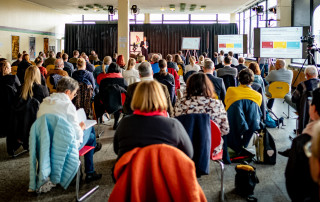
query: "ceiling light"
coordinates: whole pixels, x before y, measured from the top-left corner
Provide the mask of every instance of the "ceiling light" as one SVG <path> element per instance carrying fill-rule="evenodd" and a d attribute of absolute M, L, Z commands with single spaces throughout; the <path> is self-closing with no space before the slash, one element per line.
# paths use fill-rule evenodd
<path fill-rule="evenodd" d="M 204 11 L 206 7 L 205 5 L 201 5 L 200 8 L 201 11 Z"/>
<path fill-rule="evenodd" d="M 114 9 L 112 5 L 108 5 L 108 14 L 111 15 L 115 15 L 115 14 L 117 10 L 115 7 Z"/>
<path fill-rule="evenodd" d="M 190 9 L 190 11 L 194 11 L 196 7 L 196 4 L 191 4 L 190 7 L 189 11 Z"/>
<path fill-rule="evenodd" d="M 131 9 L 131 13 L 135 15 L 139 14 L 140 9 L 136 6 L 138 5 L 132 5 Z"/>
<path fill-rule="evenodd" d="M 165 11 L 165 8 L 163 7 L 160 8 L 161 11 Z"/>
<path fill-rule="evenodd" d="M 170 4 L 169 6 L 171 11 L 175 11 L 175 5 L 174 4 Z"/>
<path fill-rule="evenodd" d="M 184 3 L 180 3 L 180 12 L 184 12 L 185 10 L 186 4 Z"/>

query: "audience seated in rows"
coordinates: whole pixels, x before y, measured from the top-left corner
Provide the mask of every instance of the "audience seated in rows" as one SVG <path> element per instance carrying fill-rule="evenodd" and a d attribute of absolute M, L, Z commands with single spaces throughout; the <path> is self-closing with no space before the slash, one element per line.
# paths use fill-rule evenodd
<path fill-rule="evenodd" d="M 232 67 L 231 66 L 232 63 L 231 58 L 232 57 L 228 56 L 224 58 L 224 65 L 226 65 L 222 68 L 221 68 L 217 71 L 217 75 L 218 77 L 222 77 L 228 75 L 230 75 L 234 77 L 235 78 L 237 77 L 238 73 L 236 68 Z"/>
<path fill-rule="evenodd" d="M 93 72 L 95 68 L 94 65 L 93 65 L 89 62 L 88 57 L 86 54 L 87 53 L 82 52 L 80 56 L 80 58 L 81 58 L 85 59 L 86 63 L 86 70 L 90 72 Z"/>
<path fill-rule="evenodd" d="M 238 61 L 234 56 L 233 52 L 231 51 L 229 51 L 228 54 L 229 57 L 231 57 L 231 62 L 232 60 L 231 65 L 233 67 L 235 67 L 239 65 Z"/>
<path fill-rule="evenodd" d="M 32 65 L 30 59 L 29 55 L 28 54 L 24 54 L 22 58 L 22 61 L 19 63 L 17 71 L 17 75 L 21 84 L 25 83 L 24 82 L 24 78 L 25 72 L 28 67 Z"/>
<path fill-rule="evenodd" d="M 248 67 L 244 65 L 245 61 L 246 60 L 242 57 L 239 57 L 238 61 L 239 65 L 235 66 L 237 69 L 238 73 L 243 69 L 247 68 Z"/>
<path fill-rule="evenodd" d="M 49 65 L 54 65 L 56 58 L 55 57 L 55 53 L 52 51 L 49 52 L 49 57 L 46 59 L 45 60 L 43 65 L 45 66 L 43 67 L 47 67 Z"/>
<path fill-rule="evenodd" d="M 85 83 L 87 85 L 91 85 L 93 88 L 94 90 L 95 86 L 95 81 L 92 73 L 86 70 L 86 62 L 83 58 L 79 58 L 77 61 L 77 70 L 72 74 L 72 78 L 79 82 L 80 83 Z"/>
<path fill-rule="evenodd" d="M 234 150 L 239 156 L 244 152 L 243 147 L 246 148 L 254 132 L 260 129 L 261 112 L 260 107 L 262 103 L 262 95 L 255 91 L 250 86 L 254 80 L 254 75 L 251 69 L 246 68 L 239 73 L 239 78 L 240 86 L 236 87 L 229 87 L 226 94 L 225 103 L 228 116 L 228 120 L 230 125 L 230 133 L 224 139 L 224 152 L 223 159 L 225 163 L 230 163 L 229 155 L 227 151 L 227 146 Z"/>
<path fill-rule="evenodd" d="M 79 87 L 78 82 L 70 77 L 64 77 L 60 79 L 57 85 L 57 93 L 53 93 L 48 97 L 44 99 L 40 106 L 37 115 L 38 120 L 41 116 L 50 114 L 57 115 L 65 119 L 72 126 L 74 131 L 73 135 L 76 142 L 76 147 L 80 150 L 84 145 L 96 147 L 95 151 L 101 149 L 101 145 L 97 145 L 95 131 L 93 127 L 86 129 L 85 123 L 78 120 L 77 112 L 75 107 L 71 101 L 76 95 L 76 93 Z M 95 173 L 93 162 L 93 158 L 94 150 L 90 150 L 85 156 L 85 164 L 86 182 L 90 182 L 94 180 L 100 179 L 103 175 Z M 79 158 L 78 156 L 73 158 Z"/>
<path fill-rule="evenodd" d="M 68 62 L 68 56 L 69 58 L 68 54 L 64 53 L 62 56 L 62 58 L 64 62 L 64 68 L 63 70 L 67 72 L 70 77 L 71 77 L 74 71 L 74 67 L 72 63 Z"/>
<path fill-rule="evenodd" d="M 118 159 L 127 152 L 137 147 L 144 147 L 153 144 L 167 144 L 178 148 L 191 158 L 193 157 L 193 148 L 189 137 L 184 128 L 178 120 L 172 118 L 168 118 L 167 111 L 167 99 L 162 86 L 157 81 L 149 80 L 145 80 L 137 83 L 130 106 L 133 111 L 133 115 L 125 116 L 120 123 L 115 133 L 114 140 L 114 152 L 118 155 Z M 142 68 L 148 65 L 142 63 L 139 67 L 139 71 L 143 73 Z"/>
<path fill-rule="evenodd" d="M 174 69 L 177 73 L 179 70 L 178 66 L 176 62 L 173 62 L 173 58 L 171 54 L 169 54 L 166 56 L 167 66 L 168 70 L 170 68 Z"/>
<path fill-rule="evenodd" d="M 35 62 L 36 66 L 39 68 L 41 75 L 45 77 L 45 78 L 47 77 L 47 73 L 48 73 L 46 68 L 42 66 L 43 64 L 43 58 L 41 57 L 37 57 L 34 62 Z"/>
<path fill-rule="evenodd" d="M 94 71 L 93 70 L 93 75 L 95 79 L 96 81 L 97 79 L 98 75 L 103 72 L 103 66 L 104 68 L 104 72 L 108 72 L 108 68 L 112 61 L 112 58 L 109 56 L 105 56 L 107 57 L 104 57 L 102 65 L 96 67 Z"/>
<path fill-rule="evenodd" d="M 265 87 L 263 79 L 262 79 L 260 70 L 259 66 L 256 62 L 252 62 L 250 63 L 248 68 L 252 70 L 254 74 L 254 81 L 252 82 L 259 84 L 262 88 L 264 93 L 265 91 Z"/>
<path fill-rule="evenodd" d="M 270 84 L 275 81 L 279 81 L 288 83 L 289 85 L 289 92 L 286 96 L 286 97 L 291 95 L 289 95 L 291 92 L 291 85 L 293 77 L 293 73 L 291 70 L 287 70 L 285 66 L 286 66 L 285 60 L 279 59 L 276 62 L 275 67 L 276 69 L 270 72 L 265 78 L 266 81 Z M 269 99 L 267 106 L 270 109 L 272 109 L 274 101 L 274 99 Z M 266 86 L 266 91 L 268 96 L 271 96 L 268 90 L 269 86 Z M 287 99 L 289 98 L 284 98 Z"/>
<path fill-rule="evenodd" d="M 158 73 L 160 71 L 159 62 L 160 58 L 158 54 L 153 54 L 151 60 L 151 65 L 153 73 L 153 74 Z"/>
<path fill-rule="evenodd" d="M 229 131 L 229 126 L 226 112 L 222 101 L 217 99 L 212 82 L 208 78 L 205 74 L 201 73 L 195 73 L 189 77 L 187 83 L 186 92 L 183 98 L 179 99 L 176 104 L 174 108 L 174 116 L 176 117 L 181 115 L 186 114 L 200 113 L 209 114 L 211 119 L 216 123 L 220 130 L 223 135 L 227 135 Z M 223 140 L 218 147 L 214 149 L 214 155 L 220 152 L 222 148 Z"/>
<path fill-rule="evenodd" d="M 159 72 L 154 74 L 153 77 L 155 79 L 159 82 L 167 86 L 168 92 L 169 90 L 170 97 L 172 104 L 173 107 L 176 101 L 175 86 L 175 81 L 173 75 L 167 72 L 167 64 L 166 60 L 162 59 L 159 62 L 159 66 L 160 70 Z"/>
<path fill-rule="evenodd" d="M 310 168 L 312 168 L 308 161 L 310 156 L 306 156 L 304 149 L 305 145 L 312 139 L 318 139 L 317 134 L 312 132 L 317 128 L 320 118 L 320 88 L 318 88 L 313 91 L 313 95 L 309 110 L 311 121 L 302 132 L 302 134 L 293 139 L 291 148 L 289 151 L 289 157 L 286 168 L 285 172 L 286 182 L 286 186 L 288 194 L 292 201 L 319 201 L 319 188 L 317 183 L 318 181 L 313 182 L 312 177 L 312 171 L 310 174 Z M 317 147 L 319 147 L 319 142 L 317 142 Z M 317 162 L 317 167 L 319 166 L 319 162 Z M 318 151 L 317 155 L 320 153 Z"/>
<path fill-rule="evenodd" d="M 190 64 L 185 66 L 185 73 L 190 72 L 188 71 L 193 71 L 197 72 L 201 70 L 199 69 L 201 69 L 199 65 L 196 64 L 196 58 L 193 56 L 192 55 L 189 59 Z"/>
<path fill-rule="evenodd" d="M 133 110 L 131 108 L 131 104 L 133 96 L 134 93 L 136 88 L 139 83 L 140 82 L 137 82 L 132 84 L 128 87 L 125 102 L 123 108 L 125 114 L 132 114 L 133 112 Z M 153 80 L 152 70 L 151 66 L 149 62 L 142 62 L 139 66 L 139 70 L 140 80 L 143 81 L 148 81 Z M 170 95 L 167 86 L 161 84 L 161 86 L 163 89 L 167 102 L 167 111 L 171 118 L 173 115 L 173 108 L 171 102 Z"/>
<path fill-rule="evenodd" d="M 123 72 L 123 76 L 126 81 L 127 81 L 128 85 L 129 85 L 136 82 L 140 81 L 139 77 L 139 73 L 135 68 L 136 64 L 136 60 L 134 58 L 130 58 L 127 65 L 128 65 L 126 70 Z"/>
<path fill-rule="evenodd" d="M 215 69 L 213 61 L 209 60 L 207 60 L 204 62 L 203 71 L 210 80 L 214 86 L 215 92 L 218 97 L 218 99 L 222 100 L 223 104 L 224 103 L 226 91 L 225 86 L 223 79 L 217 77 L 213 75 L 213 73 Z"/>
<path fill-rule="evenodd" d="M 11 66 L 18 66 L 21 61 L 22 61 L 22 56 L 24 56 L 20 53 L 18 53 L 17 58 L 18 59 L 14 62 L 13 62 Z"/>

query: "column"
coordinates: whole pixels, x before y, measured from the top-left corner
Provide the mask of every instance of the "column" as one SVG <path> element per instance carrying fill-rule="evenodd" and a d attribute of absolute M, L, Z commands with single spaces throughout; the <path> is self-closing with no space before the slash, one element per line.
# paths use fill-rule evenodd
<path fill-rule="evenodd" d="M 145 15 L 144 24 L 150 24 L 150 13 L 146 13 L 145 12 L 144 17 Z"/>
<path fill-rule="evenodd" d="M 128 61 L 129 57 L 129 34 L 130 30 L 129 25 L 129 0 L 118 0 L 118 55 L 122 54 L 124 57 L 125 61 Z"/>
<path fill-rule="evenodd" d="M 231 13 L 230 16 L 230 23 L 236 23 L 236 13 Z"/>
<path fill-rule="evenodd" d="M 278 0 L 277 8 L 277 20 L 280 20 L 277 23 L 278 27 L 284 27 L 291 26 L 291 0 Z"/>

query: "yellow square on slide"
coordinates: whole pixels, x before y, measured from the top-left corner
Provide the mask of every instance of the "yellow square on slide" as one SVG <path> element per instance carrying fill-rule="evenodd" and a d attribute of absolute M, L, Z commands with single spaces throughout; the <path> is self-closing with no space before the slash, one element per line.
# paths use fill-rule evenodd
<path fill-rule="evenodd" d="M 287 43 L 285 42 L 274 42 L 274 48 L 278 48 L 283 49 L 287 48 Z"/>
<path fill-rule="evenodd" d="M 229 43 L 229 45 L 227 42 L 226 47 L 227 48 L 234 48 L 234 44 L 233 43 Z"/>

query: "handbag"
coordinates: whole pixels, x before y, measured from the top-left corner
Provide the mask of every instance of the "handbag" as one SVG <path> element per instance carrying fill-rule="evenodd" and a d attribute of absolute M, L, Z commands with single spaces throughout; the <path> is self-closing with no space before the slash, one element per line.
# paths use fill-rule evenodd
<path fill-rule="evenodd" d="M 252 195 L 254 194 L 254 189 L 257 183 L 259 183 L 259 180 L 256 174 L 256 168 L 250 165 L 244 164 L 238 164 L 235 168 L 236 172 L 235 179 L 235 186 L 236 192 L 240 195 L 244 197 L 251 197 L 252 199 Z"/>

